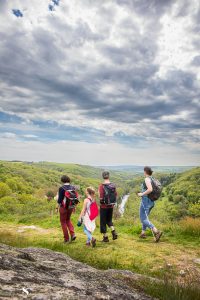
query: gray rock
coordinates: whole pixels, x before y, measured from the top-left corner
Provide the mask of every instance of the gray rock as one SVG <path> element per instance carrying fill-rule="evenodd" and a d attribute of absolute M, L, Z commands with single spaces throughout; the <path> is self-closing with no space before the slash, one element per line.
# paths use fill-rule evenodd
<path fill-rule="evenodd" d="M 129 276 L 133 280 L 137 280 L 142 275 L 137 275 L 130 272 L 113 270 L 107 271 L 101 271 L 82 263 L 76 261 L 64 254 L 45 249 L 31 248 L 23 249 L 19 249 L 0 244 L 0 299 L 10 298 L 15 299 L 53 300 L 68 299 L 103 299 L 107 300 L 116 299 L 127 299 L 148 300 L 152 298 L 133 288 L 127 285 L 123 279 L 123 276 Z"/>

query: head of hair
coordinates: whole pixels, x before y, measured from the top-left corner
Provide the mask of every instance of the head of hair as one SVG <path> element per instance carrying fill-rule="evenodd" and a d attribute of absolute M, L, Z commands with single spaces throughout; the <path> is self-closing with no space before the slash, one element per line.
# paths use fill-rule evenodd
<path fill-rule="evenodd" d="M 103 171 L 102 174 L 103 179 L 109 179 L 110 175 L 109 171 Z"/>
<path fill-rule="evenodd" d="M 152 167 L 146 166 L 144 167 L 144 171 L 147 175 L 151 176 L 153 173 L 152 169 L 150 168 Z"/>
<path fill-rule="evenodd" d="M 64 174 L 61 178 L 61 182 L 64 183 L 70 183 L 71 180 L 70 180 L 69 176 L 65 175 Z"/>
<path fill-rule="evenodd" d="M 95 189 L 94 188 L 90 186 L 91 187 L 88 187 L 86 188 L 86 192 L 91 196 L 95 195 Z"/>

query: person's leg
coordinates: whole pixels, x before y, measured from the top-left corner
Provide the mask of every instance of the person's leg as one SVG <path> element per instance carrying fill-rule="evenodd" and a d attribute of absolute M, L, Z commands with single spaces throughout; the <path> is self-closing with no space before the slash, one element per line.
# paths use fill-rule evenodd
<path fill-rule="evenodd" d="M 145 233 L 146 229 L 147 228 L 145 223 L 144 222 L 144 221 L 146 218 L 144 207 L 142 203 L 142 201 L 141 201 L 139 213 L 140 217 L 140 219 L 142 226 L 142 231 L 140 235 L 141 238 L 145 237 Z"/>
<path fill-rule="evenodd" d="M 66 219 L 66 223 L 71 236 L 71 239 L 73 240 L 77 239 L 76 238 L 74 230 L 74 227 L 71 221 L 71 215 L 73 211 L 73 209 L 68 209 L 67 212 Z"/>
<path fill-rule="evenodd" d="M 107 224 L 111 229 L 113 240 L 117 239 L 118 236 L 115 230 L 114 225 L 112 220 L 113 218 L 113 208 L 108 208 L 107 210 L 107 214 L 106 218 L 107 216 L 106 222 Z"/>
<path fill-rule="evenodd" d="M 150 222 L 149 217 L 150 212 L 154 205 L 154 203 L 149 199 L 147 198 L 149 197 L 144 196 L 143 198 L 142 196 L 141 205 L 142 209 L 141 207 L 142 214 L 141 215 L 143 227 L 144 232 L 147 229 L 145 228 L 150 228 L 152 230 L 156 227 Z M 149 202 L 150 201 L 152 202 Z"/>
<path fill-rule="evenodd" d="M 109 241 L 108 238 L 107 233 L 106 220 L 107 208 L 100 208 L 100 231 L 103 235 L 103 242 L 107 242 Z"/>
<path fill-rule="evenodd" d="M 87 237 L 87 241 L 86 244 L 89 245 L 92 240 L 92 236 L 91 232 L 87 230 L 86 226 L 84 224 L 84 233 L 85 233 Z"/>
<path fill-rule="evenodd" d="M 106 224 L 112 229 L 110 230 L 114 230 L 114 227 L 112 219 L 113 217 L 113 208 L 107 208 L 106 220 Z"/>
<path fill-rule="evenodd" d="M 69 236 L 68 232 L 66 218 L 67 220 L 67 214 L 66 210 L 62 207 L 61 206 L 59 210 L 60 214 L 60 220 L 61 226 L 63 231 L 64 239 L 66 242 L 69 241 Z"/>

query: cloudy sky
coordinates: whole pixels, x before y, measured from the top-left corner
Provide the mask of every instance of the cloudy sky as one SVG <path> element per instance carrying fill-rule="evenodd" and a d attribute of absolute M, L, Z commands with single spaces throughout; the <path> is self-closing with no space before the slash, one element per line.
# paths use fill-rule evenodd
<path fill-rule="evenodd" d="M 200 18 L 200 0 L 65 0 L 0 0 L 0 45 L 0 159 L 37 161 L 44 160 L 62 162 L 72 162 L 97 165 L 143 164 L 156 165 L 199 165 L 200 161 Z"/>

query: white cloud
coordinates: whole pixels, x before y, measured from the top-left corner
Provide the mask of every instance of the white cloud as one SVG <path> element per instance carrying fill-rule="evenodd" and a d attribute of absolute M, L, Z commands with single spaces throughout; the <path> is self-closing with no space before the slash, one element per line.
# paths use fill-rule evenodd
<path fill-rule="evenodd" d="M 5 132 L 1 134 L 1 137 L 8 139 L 12 139 L 11 140 L 15 138 L 16 138 L 16 134 L 9 132 Z"/>
<path fill-rule="evenodd" d="M 166 72 L 171 69 L 188 70 L 188 68 L 192 69 L 191 68 L 190 64 L 194 57 L 198 55 L 199 53 L 198 49 L 195 49 L 193 42 L 194 38 L 198 33 L 193 30 L 194 23 L 193 16 L 198 13 L 199 8 L 200 10 L 200 5 L 198 0 L 188 1 L 178 0 L 173 4 L 171 11 L 169 9 L 163 16 L 160 21 L 162 28 L 158 40 L 159 50 L 155 61 L 159 64 L 159 76 L 165 76 Z M 185 9 L 187 6 L 187 12 L 180 16 L 180 8 L 184 9 L 183 4 L 185 4 Z M 198 70 L 199 76 L 200 74 L 200 70 Z"/>
<path fill-rule="evenodd" d="M 185 149 L 178 149 L 172 146 L 167 146 L 156 143 L 150 143 L 148 148 L 139 148 L 129 147 L 116 143 L 111 142 L 98 144 L 93 144 L 85 142 L 79 142 L 65 141 L 44 143 L 36 141 L 24 142 L 17 140 L 15 142 L 4 140 L 3 137 L 0 141 L 2 146 L 0 159 L 5 160 L 41 161 L 50 161 L 61 162 L 76 163 L 94 165 L 122 165 L 126 164 L 145 165 L 200 165 L 199 156 L 196 154 L 191 157 L 190 153 Z"/>
<path fill-rule="evenodd" d="M 23 137 L 28 138 L 37 138 L 39 136 L 31 134 L 30 134 L 27 134 L 23 135 Z"/>

